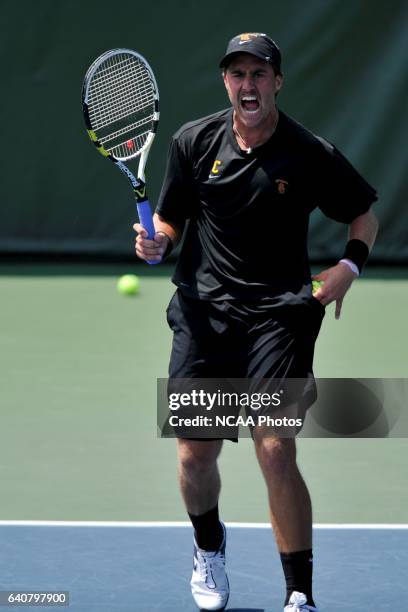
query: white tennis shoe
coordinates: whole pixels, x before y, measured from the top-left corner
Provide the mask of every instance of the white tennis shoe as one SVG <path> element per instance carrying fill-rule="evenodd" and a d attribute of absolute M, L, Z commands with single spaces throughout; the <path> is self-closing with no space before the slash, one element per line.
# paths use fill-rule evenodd
<path fill-rule="evenodd" d="M 194 537 L 194 548 L 193 569 L 191 581 L 191 591 L 195 602 L 199 609 L 203 611 L 216 611 L 223 610 L 227 604 L 229 596 L 229 585 L 225 567 L 226 530 L 224 524 L 221 523 L 224 535 L 222 543 L 218 551 L 210 552 L 200 549 Z"/>
<path fill-rule="evenodd" d="M 295 591 L 291 595 L 289 602 L 284 608 L 284 612 L 304 612 L 308 611 L 313 612 L 318 612 L 317 608 L 306 604 L 308 598 L 302 593 Z"/>

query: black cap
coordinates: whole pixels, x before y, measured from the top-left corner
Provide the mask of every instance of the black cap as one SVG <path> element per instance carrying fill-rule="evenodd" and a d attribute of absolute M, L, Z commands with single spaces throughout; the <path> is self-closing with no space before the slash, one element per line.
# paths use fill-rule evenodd
<path fill-rule="evenodd" d="M 279 48 L 273 40 L 264 33 L 243 33 L 232 38 L 229 43 L 226 52 L 219 65 L 223 69 L 231 62 L 235 55 L 242 53 L 247 53 L 257 57 L 272 65 L 277 73 L 281 74 L 281 54 Z"/>

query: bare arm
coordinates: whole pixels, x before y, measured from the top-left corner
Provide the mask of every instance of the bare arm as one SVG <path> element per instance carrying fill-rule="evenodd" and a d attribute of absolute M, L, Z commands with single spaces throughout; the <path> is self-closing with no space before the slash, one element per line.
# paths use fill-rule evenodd
<path fill-rule="evenodd" d="M 161 216 L 155 213 L 153 217 L 156 232 L 163 232 L 169 237 L 172 242 L 174 247 L 177 245 L 181 238 L 183 228 L 181 228 L 164 220 Z"/>
<path fill-rule="evenodd" d="M 324 280 L 324 285 L 313 295 L 325 305 L 326 305 L 336 300 L 335 318 L 340 319 L 341 310 L 344 297 L 356 276 L 346 263 L 340 263 L 328 269 L 324 270 L 313 278 L 317 280 Z M 373 211 L 370 208 L 367 212 L 359 216 L 352 221 L 349 227 L 349 240 L 355 239 L 363 241 L 368 247 L 371 250 L 376 238 L 378 227 L 378 221 Z"/>
<path fill-rule="evenodd" d="M 373 244 L 374 244 L 378 229 L 378 220 L 371 208 L 366 212 L 353 220 L 349 227 L 349 239 L 359 239 L 366 243 L 370 250 L 371 251 Z"/>
<path fill-rule="evenodd" d="M 174 248 L 178 243 L 182 235 L 183 229 L 174 224 L 164 220 L 161 216 L 155 213 L 153 217 L 154 226 L 156 231 L 154 240 L 148 240 L 146 230 L 139 224 L 134 224 L 133 227 L 137 234 L 135 242 L 135 248 L 137 256 L 143 260 L 156 261 L 160 262 L 168 247 L 170 242 Z"/>

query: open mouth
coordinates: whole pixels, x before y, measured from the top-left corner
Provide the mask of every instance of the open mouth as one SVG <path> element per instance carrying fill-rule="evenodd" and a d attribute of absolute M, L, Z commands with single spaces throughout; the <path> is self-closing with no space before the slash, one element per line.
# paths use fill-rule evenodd
<path fill-rule="evenodd" d="M 258 111 L 260 105 L 258 100 L 256 96 L 250 96 L 246 95 L 241 98 L 241 105 L 243 109 L 244 110 L 249 113 L 254 113 Z"/>

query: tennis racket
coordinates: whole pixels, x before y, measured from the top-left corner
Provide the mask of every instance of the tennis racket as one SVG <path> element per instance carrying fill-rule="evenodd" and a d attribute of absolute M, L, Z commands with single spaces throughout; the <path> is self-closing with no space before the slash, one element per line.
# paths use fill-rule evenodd
<path fill-rule="evenodd" d="M 111 160 L 130 181 L 134 194 L 140 223 L 147 232 L 149 239 L 153 239 L 155 232 L 150 206 L 147 195 L 145 180 L 145 168 L 149 152 L 157 129 L 159 117 L 159 96 L 156 81 L 151 68 L 143 56 L 129 49 L 116 49 L 105 52 L 94 61 L 85 75 L 82 92 L 83 111 L 88 134 L 99 152 L 105 157 Z M 125 163 L 139 156 L 137 177 L 131 172 Z M 159 262 L 149 261 L 151 265 Z"/>

